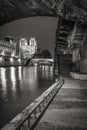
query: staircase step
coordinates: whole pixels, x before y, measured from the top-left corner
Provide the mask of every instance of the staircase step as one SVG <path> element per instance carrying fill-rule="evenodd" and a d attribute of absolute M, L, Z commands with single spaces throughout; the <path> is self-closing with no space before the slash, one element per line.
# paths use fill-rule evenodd
<path fill-rule="evenodd" d="M 61 33 L 60 32 L 59 37 L 65 37 L 66 39 L 67 35 L 66 33 Z"/>
<path fill-rule="evenodd" d="M 67 41 L 67 38 L 65 37 L 60 37 L 57 39 Z"/>
<path fill-rule="evenodd" d="M 58 44 L 60 45 L 57 45 L 57 49 L 59 47 L 63 48 L 67 48 L 69 46 L 62 45 Z"/>
<path fill-rule="evenodd" d="M 59 45 L 63 46 L 61 45 L 65 46 L 69 46 L 68 45 L 67 43 L 59 42 L 58 41 L 57 46 Z"/>
<path fill-rule="evenodd" d="M 66 30 L 60 30 L 60 33 L 69 34 L 70 32 Z"/>
<path fill-rule="evenodd" d="M 60 39 L 58 37 L 57 41 L 59 42 L 66 43 L 67 41 L 68 40 Z"/>

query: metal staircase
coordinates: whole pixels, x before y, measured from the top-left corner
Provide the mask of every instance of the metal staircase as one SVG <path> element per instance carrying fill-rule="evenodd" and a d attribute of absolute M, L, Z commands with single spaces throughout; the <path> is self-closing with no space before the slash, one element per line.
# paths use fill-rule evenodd
<path fill-rule="evenodd" d="M 56 41 L 57 51 L 62 53 L 67 50 L 68 46 L 68 44 L 67 40 L 68 36 L 70 33 L 73 27 L 74 22 L 73 24 L 73 22 L 68 20 L 62 19 L 62 21 L 60 25 L 61 26 L 56 27 L 58 28 L 56 32 Z"/>
<path fill-rule="evenodd" d="M 68 36 L 70 33 L 74 25 L 74 22 L 70 21 L 71 20 L 66 20 L 61 17 L 59 17 L 58 24 L 56 32 L 56 42 L 54 56 L 54 77 L 59 77 L 60 73 L 60 67 L 61 69 L 60 63 L 60 59 L 59 61 L 60 57 L 59 56 L 65 52 L 67 50 L 68 46 L 68 41 L 67 40 Z"/>
<path fill-rule="evenodd" d="M 56 77 L 60 77 L 58 76 L 62 73 L 60 72 L 67 71 L 69 70 L 67 69 L 71 66 L 72 62 L 72 55 L 73 51 L 74 51 L 78 48 L 83 46 L 84 44 L 87 32 L 87 31 L 86 27 L 87 28 L 86 24 L 84 24 L 78 21 L 71 21 L 63 18 L 59 16 L 58 24 L 56 32 L 56 41 L 54 56 L 54 76 Z M 68 61 L 67 63 L 65 62 Z M 70 43 L 69 41 L 70 39 Z M 70 58 L 70 62 L 69 60 Z"/>
<path fill-rule="evenodd" d="M 75 35 L 73 43 L 75 44 L 76 43 L 80 44 L 81 46 L 83 41 L 85 30 L 86 30 L 86 26 L 84 24 L 78 23 L 77 26 Z"/>

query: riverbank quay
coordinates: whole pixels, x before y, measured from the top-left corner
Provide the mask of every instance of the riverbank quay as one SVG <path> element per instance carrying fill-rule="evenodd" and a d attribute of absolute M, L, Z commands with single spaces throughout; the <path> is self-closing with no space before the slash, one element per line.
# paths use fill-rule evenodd
<path fill-rule="evenodd" d="M 14 118 L 6 125 L 0 130 L 22 130 L 26 129 L 26 130 L 28 129 L 33 130 L 38 123 L 44 113 L 48 107 L 51 103 L 54 98 L 61 88 L 64 83 L 64 81 L 61 77 L 61 79 L 57 81 L 44 92 L 39 97 L 35 99 L 35 101 L 30 104 L 24 111 L 19 114 Z"/>
<path fill-rule="evenodd" d="M 65 82 L 61 89 L 57 94 L 53 101 L 47 110 L 44 115 L 35 129 L 36 130 L 87 130 L 87 81 L 77 80 L 73 79 L 68 77 L 69 78 L 64 77 L 64 80 Z"/>

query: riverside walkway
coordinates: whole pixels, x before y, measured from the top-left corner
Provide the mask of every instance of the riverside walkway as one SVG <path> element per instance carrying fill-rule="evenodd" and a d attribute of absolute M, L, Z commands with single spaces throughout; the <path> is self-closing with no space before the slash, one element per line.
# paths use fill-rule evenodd
<path fill-rule="evenodd" d="M 87 130 L 87 81 L 75 80 L 71 78 L 64 78 L 65 82 L 61 89 L 57 94 L 53 101 L 47 110 L 44 115 L 35 129 L 36 130 Z"/>
<path fill-rule="evenodd" d="M 33 102 L 26 108 L 14 118 L 0 130 L 25 130 L 29 129 L 30 130 L 34 130 L 35 127 L 38 123 L 44 113 L 48 107 L 51 103 L 53 99 L 54 99 L 56 95 L 59 91 L 64 83 L 64 81 L 62 78 L 56 82 L 45 91 L 37 98 L 36 98 L 34 102 Z"/>
<path fill-rule="evenodd" d="M 57 82 L 53 85 L 40 96 L 40 98 L 37 98 L 34 103 L 35 104 L 32 104 L 27 108 L 20 114 L 16 117 L 8 124 L 3 128 L 0 130 L 28 130 L 30 125 L 29 122 L 29 116 L 31 116 L 31 120 L 31 124 L 33 123 L 32 120 L 33 121 L 38 118 L 41 111 L 44 112 L 46 104 L 51 103 L 49 107 L 48 108 L 39 122 L 35 128 L 33 126 L 31 129 L 31 130 L 35 129 L 33 130 L 87 130 L 87 81 L 75 80 L 71 78 L 62 77 L 64 78 L 64 82 L 61 80 Z M 53 99 L 53 97 L 54 97 L 56 98 Z M 24 122 L 26 123 L 23 123 Z"/>

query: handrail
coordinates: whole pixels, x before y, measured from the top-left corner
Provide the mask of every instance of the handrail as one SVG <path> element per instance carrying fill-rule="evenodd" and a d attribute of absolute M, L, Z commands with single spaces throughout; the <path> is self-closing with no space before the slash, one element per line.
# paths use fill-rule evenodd
<path fill-rule="evenodd" d="M 46 110 L 54 98 L 55 96 L 62 86 L 64 82 L 64 80 L 60 79 L 62 80 L 60 80 L 55 83 L 49 88 L 44 92 L 32 103 L 21 113 L 11 120 L 8 124 L 4 126 L 1 130 L 23 130 L 23 127 L 30 130 L 33 130 L 39 121 L 43 114 Z"/>

